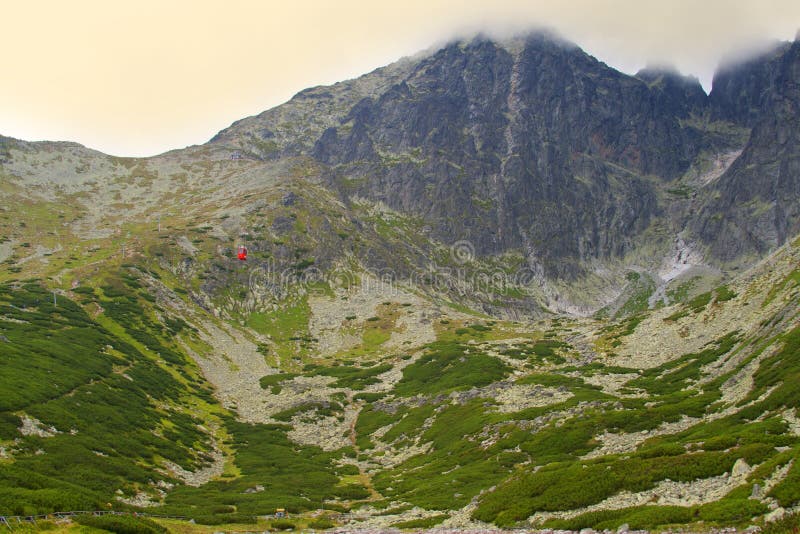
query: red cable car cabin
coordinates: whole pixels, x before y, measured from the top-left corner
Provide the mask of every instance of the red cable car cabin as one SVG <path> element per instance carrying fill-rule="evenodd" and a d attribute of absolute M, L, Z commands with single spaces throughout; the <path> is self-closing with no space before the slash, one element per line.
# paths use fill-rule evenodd
<path fill-rule="evenodd" d="M 237 248 L 237 256 L 239 260 L 244 261 L 247 259 L 247 248 L 243 245 L 239 245 Z"/>

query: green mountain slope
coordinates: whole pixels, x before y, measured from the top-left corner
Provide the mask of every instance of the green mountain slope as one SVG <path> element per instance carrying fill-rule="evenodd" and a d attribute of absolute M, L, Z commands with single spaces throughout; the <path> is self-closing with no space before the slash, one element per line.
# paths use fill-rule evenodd
<path fill-rule="evenodd" d="M 68 508 L 147 507 L 149 512 L 186 515 L 208 522 L 230 521 L 287 506 L 293 513 L 324 508 L 362 513 L 367 525 L 400 523 L 419 513 L 456 525 L 485 520 L 505 527 L 532 522 L 559 528 L 623 524 L 649 527 L 700 520 L 730 525 L 797 504 L 794 466 L 798 437 L 796 363 L 800 338 L 799 239 L 746 273 L 705 295 L 617 322 L 561 318 L 533 324 L 481 319 L 454 311 L 433 313 L 431 341 L 391 344 L 403 332 L 402 315 L 413 316 L 421 302 L 410 299 L 375 303 L 372 316 L 345 320 L 358 341 L 326 357 L 296 341 L 292 359 L 280 358 L 280 343 L 237 321 L 221 321 L 189 300 L 169 271 L 130 263 L 107 265 L 99 280 L 55 297 L 41 281 L 9 282 L 2 286 L 3 398 L 2 451 L 3 514 L 33 514 Z M 360 288 L 336 288 L 307 298 L 311 337 L 315 312 L 343 298 L 359 298 Z"/>

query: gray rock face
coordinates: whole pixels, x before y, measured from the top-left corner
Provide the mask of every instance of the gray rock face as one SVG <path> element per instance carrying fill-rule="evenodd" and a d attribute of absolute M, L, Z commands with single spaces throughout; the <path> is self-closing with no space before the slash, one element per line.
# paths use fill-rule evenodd
<path fill-rule="evenodd" d="M 636 73 L 636 77 L 648 84 L 656 99 L 656 106 L 674 116 L 686 118 L 695 113 L 702 113 L 708 104 L 708 98 L 697 78 L 683 76 L 675 70 L 659 68 L 647 68 Z"/>
<path fill-rule="evenodd" d="M 761 120 L 770 93 L 776 84 L 781 62 L 792 43 L 777 43 L 764 53 L 751 58 L 746 61 L 728 65 L 722 68 L 714 75 L 711 92 L 709 96 L 712 115 L 715 120 L 724 120 L 751 127 Z"/>
<path fill-rule="evenodd" d="M 313 156 L 330 167 L 329 182 L 340 190 L 383 201 L 395 209 L 418 214 L 432 223 L 435 237 L 447 242 L 469 238 L 479 253 L 492 254 L 515 248 L 527 249 L 542 263 L 547 274 L 567 277 L 579 273 L 582 261 L 625 254 L 633 236 L 645 229 L 658 210 L 654 188 L 643 176 L 652 174 L 669 181 L 683 173 L 700 149 L 699 135 L 679 122 L 706 99 L 698 83 L 663 75 L 651 83 L 615 71 L 573 46 L 542 33 L 529 36 L 516 50 L 485 39 L 452 44 L 419 63 L 410 75 L 377 97 L 362 99 L 337 127 L 327 129 L 313 148 Z M 353 187 L 353 176 L 366 178 Z"/>
<path fill-rule="evenodd" d="M 772 80 L 770 86 L 763 88 L 759 97 L 760 113 L 749 119 L 755 121 L 750 139 L 742 154 L 714 185 L 705 204 L 693 224 L 694 230 L 709 246 L 714 256 L 725 261 L 731 261 L 744 254 L 760 255 L 785 242 L 788 237 L 800 231 L 800 113 L 800 42 L 795 42 L 791 46 L 781 47 L 783 54 L 769 59 L 760 66 L 775 69 L 761 81 Z M 755 68 L 749 63 L 741 67 L 746 74 Z M 743 87 L 748 87 L 750 78 L 746 78 Z"/>

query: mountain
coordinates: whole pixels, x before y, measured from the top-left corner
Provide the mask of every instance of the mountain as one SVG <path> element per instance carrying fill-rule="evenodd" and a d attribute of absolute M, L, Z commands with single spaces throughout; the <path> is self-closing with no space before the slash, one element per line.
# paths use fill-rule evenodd
<path fill-rule="evenodd" d="M 697 132 L 680 124 L 703 93 L 697 80 L 687 85 L 649 83 L 617 72 L 573 46 L 544 33 L 503 44 L 480 38 L 464 43 L 455 43 L 423 59 L 382 85 L 378 92 L 362 97 L 331 122 L 307 153 L 326 166 L 325 179 L 345 197 L 355 195 L 382 202 L 399 211 L 420 216 L 432 227 L 434 237 L 446 243 L 468 238 L 480 254 L 494 254 L 521 249 L 554 277 L 575 277 L 587 261 L 620 257 L 631 247 L 630 240 L 647 228 L 659 211 L 654 184 L 647 182 L 649 174 L 668 182 L 684 172 L 700 150 Z M 335 85 L 325 90 L 303 92 L 294 100 L 320 110 L 326 101 L 343 102 Z M 267 116 L 260 116 L 263 133 L 277 130 Z M 232 136 L 236 125 L 215 139 L 219 140 Z M 248 147 L 257 154 L 258 142 Z"/>
<path fill-rule="evenodd" d="M 748 139 L 749 130 L 766 120 L 754 133 L 774 137 L 779 124 L 791 125 L 791 96 L 779 96 L 793 76 L 796 44 L 785 43 L 741 65 L 730 65 L 716 75 L 712 95 L 706 96 L 697 80 L 666 70 L 646 69 L 631 77 L 613 70 L 572 45 L 544 32 L 502 43 L 483 38 L 453 44 L 415 61 L 408 60 L 344 84 L 304 91 L 285 106 L 233 126 L 215 138 L 260 157 L 309 155 L 324 166 L 322 174 L 344 201 L 353 196 L 364 197 L 426 220 L 434 238 L 445 243 L 468 239 L 480 256 L 520 251 L 533 268 L 541 268 L 547 277 L 573 281 L 587 274 L 586 264 L 624 259 L 637 250 L 637 238 L 660 223 L 670 203 L 658 198 L 666 191 L 683 190 L 679 182 L 698 168 L 713 167 L 703 174 L 698 202 L 687 203 L 670 230 L 675 236 L 687 228 L 713 261 L 729 262 L 746 257 L 750 260 L 783 243 L 797 229 L 784 205 L 760 219 L 744 213 L 728 231 L 717 221 L 741 192 L 753 207 L 758 201 L 796 203 L 797 193 L 788 179 L 777 178 L 776 191 L 743 191 L 743 183 L 765 184 L 767 179 L 734 178 L 737 170 L 717 181 L 741 149 L 747 148 L 739 166 L 748 158 L 759 158 L 758 166 L 777 166 L 792 155 L 767 152 L 772 139 Z"/>
<path fill-rule="evenodd" d="M 253 528 L 326 528 L 347 523 L 372 529 L 446 527 L 638 528 L 740 526 L 777 519 L 800 506 L 797 465 L 800 429 L 796 388 L 800 316 L 800 200 L 797 121 L 800 44 L 789 42 L 719 72 L 708 96 L 695 79 L 663 67 L 622 74 L 555 35 L 541 31 L 502 42 L 479 36 L 410 57 L 350 81 L 304 90 L 283 105 L 234 123 L 205 144 L 148 158 L 117 158 L 72 143 L 0 141 L 0 516 L 23 516 L 73 510 L 105 510 L 179 516 L 207 525 L 250 523 Z M 263 520 L 280 507 L 294 516 L 287 523 Z M 199 526 L 158 520 L 172 528 L 193 531 Z M 239 244 L 248 247 L 246 262 L 235 257 Z"/>

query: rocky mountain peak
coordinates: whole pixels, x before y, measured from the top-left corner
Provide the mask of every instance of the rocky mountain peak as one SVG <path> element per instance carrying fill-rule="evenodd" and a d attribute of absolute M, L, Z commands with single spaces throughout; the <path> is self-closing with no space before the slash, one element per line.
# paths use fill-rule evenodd
<path fill-rule="evenodd" d="M 329 182 L 346 194 L 356 193 L 428 219 L 441 241 L 470 238 L 481 253 L 498 253 L 511 249 L 529 250 L 557 276 L 579 272 L 578 264 L 585 260 L 625 253 L 627 236 L 646 227 L 656 211 L 654 190 L 640 177 L 651 174 L 669 182 L 686 170 L 699 148 L 693 133 L 678 122 L 706 101 L 699 83 L 667 78 L 666 82 L 652 84 L 616 71 L 571 44 L 545 33 L 534 33 L 505 43 L 482 38 L 452 43 L 416 63 L 404 76 L 378 94 L 364 97 L 318 138 L 311 154 L 328 168 Z M 364 177 L 353 192 L 350 177 Z M 346 178 L 347 190 L 340 188 Z"/>
<path fill-rule="evenodd" d="M 635 77 L 645 82 L 656 97 L 658 106 L 669 110 L 673 115 L 685 118 L 693 113 L 700 114 L 706 106 L 708 97 L 702 87 L 697 76 L 683 76 L 675 67 L 665 66 L 649 66 L 635 73 Z"/>
<path fill-rule="evenodd" d="M 747 130 L 758 126 L 785 79 L 791 43 L 780 43 L 754 57 L 727 64 L 715 75 L 712 93 L 707 96 L 697 79 L 664 66 L 648 67 L 631 76 L 616 71 L 553 32 L 537 31 L 502 40 L 483 35 L 457 41 L 340 84 L 303 90 L 288 103 L 241 122 L 220 133 L 215 140 L 261 160 L 306 155 L 320 163 L 325 180 L 346 200 L 351 196 L 367 198 L 425 220 L 436 239 L 446 243 L 468 238 L 480 254 L 496 254 L 519 249 L 551 276 L 580 276 L 587 262 L 624 257 L 636 248 L 633 242 L 664 213 L 658 190 L 705 165 L 703 157 L 727 161 L 744 148 Z M 734 246 L 732 254 L 722 254 L 717 244 L 726 240 L 690 214 L 686 223 L 676 218 L 676 234 L 689 224 L 701 241 L 710 245 L 711 257 L 737 257 L 743 249 Z M 728 189 L 731 194 L 742 189 L 731 184 L 737 164 L 709 187 Z M 783 240 L 771 232 L 758 239 L 757 250 L 767 250 Z M 754 145 L 744 154 L 769 152 Z M 761 179 L 748 189 L 768 187 Z M 708 121 L 729 124 L 711 128 Z M 708 192 L 699 191 L 698 203 Z"/>
<path fill-rule="evenodd" d="M 752 60 L 719 76 L 722 84 L 712 92 L 712 111 L 718 116 L 728 115 L 741 122 L 753 124 L 750 138 L 741 155 L 712 188 L 713 192 L 694 223 L 697 233 L 710 245 L 713 255 L 730 262 L 746 254 L 758 256 L 780 245 L 800 229 L 800 137 L 796 126 L 800 119 L 800 42 L 782 44 L 762 57 L 762 61 Z"/>

